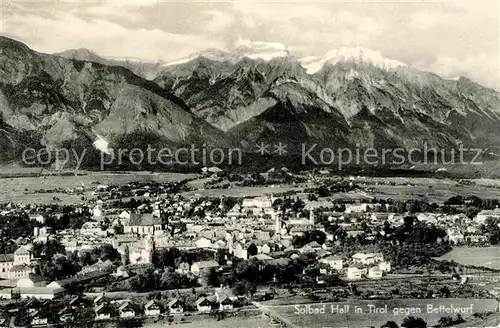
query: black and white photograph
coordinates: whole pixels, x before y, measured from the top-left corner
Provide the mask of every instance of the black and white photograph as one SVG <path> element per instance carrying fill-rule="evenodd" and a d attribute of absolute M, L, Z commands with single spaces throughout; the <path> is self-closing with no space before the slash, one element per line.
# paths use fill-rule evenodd
<path fill-rule="evenodd" d="M 500 327 L 500 0 L 0 0 L 0 328 L 445 328 Z"/>

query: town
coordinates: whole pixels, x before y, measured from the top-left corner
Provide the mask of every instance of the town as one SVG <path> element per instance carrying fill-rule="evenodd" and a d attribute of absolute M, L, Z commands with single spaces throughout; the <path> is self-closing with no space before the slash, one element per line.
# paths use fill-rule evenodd
<path fill-rule="evenodd" d="M 294 323 L 273 310 L 272 304 L 292 304 L 293 299 L 304 304 L 312 302 L 337 302 L 373 300 L 467 298 L 488 300 L 496 297 L 497 291 L 479 287 L 478 280 L 500 278 L 499 270 L 463 265 L 452 261 L 436 260 L 458 246 L 477 247 L 500 244 L 500 213 L 499 200 L 454 196 L 439 204 L 416 200 L 377 199 L 369 195 L 370 188 L 361 177 L 337 177 L 328 172 L 296 174 L 283 167 L 263 173 L 231 174 L 217 168 L 206 168 L 194 178 L 173 182 L 135 182 L 113 185 L 96 184 L 58 190 L 58 195 L 82 193 L 81 202 L 69 205 L 59 204 L 57 198 L 50 204 L 8 202 L 0 205 L 0 282 L 1 314 L 0 327 L 25 326 L 44 326 L 58 324 L 87 327 L 101 323 L 114 324 L 118 327 L 141 326 L 143 322 L 164 323 L 198 322 L 208 317 L 217 320 L 265 312 L 271 323 L 293 328 Z M 263 186 L 282 183 L 300 186 L 300 190 L 270 193 L 257 196 L 231 196 L 235 180 L 240 185 Z M 197 196 L 196 191 L 204 188 L 222 190 L 223 196 Z M 460 316 L 453 318 L 441 316 L 441 320 L 458 323 L 466 321 Z M 499 310 L 495 303 L 491 311 Z"/>

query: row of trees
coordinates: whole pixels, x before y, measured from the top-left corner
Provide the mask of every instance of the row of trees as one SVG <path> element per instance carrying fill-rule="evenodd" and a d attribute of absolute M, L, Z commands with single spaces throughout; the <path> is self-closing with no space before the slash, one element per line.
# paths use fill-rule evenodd
<path fill-rule="evenodd" d="M 443 316 L 438 320 L 438 324 L 433 327 L 450 327 L 466 322 L 460 314 L 458 314 L 454 317 L 450 316 Z M 410 316 L 403 319 L 401 327 L 410 328 L 426 328 L 427 324 L 425 320 L 419 317 Z M 396 322 L 392 321 L 388 321 L 380 327 L 383 328 L 401 328 Z"/>
<path fill-rule="evenodd" d="M 84 251 L 80 253 L 76 252 L 67 252 L 62 244 L 57 240 L 52 239 L 44 243 L 33 243 L 33 256 L 39 259 L 35 269 L 37 273 L 42 276 L 48 281 L 52 281 L 64 279 L 73 276 L 85 266 L 91 265 L 100 261 L 104 262 L 108 260 L 118 265 L 121 261 L 121 255 L 110 245 L 105 245 L 88 251 Z"/>
<path fill-rule="evenodd" d="M 197 286 L 198 284 L 196 279 L 170 270 L 160 271 L 156 271 L 152 268 L 148 268 L 143 270 L 142 270 L 135 275 L 127 279 L 118 281 L 111 282 L 104 288 L 108 291 L 119 291 L 128 290 L 136 292 L 149 292 L 157 290 L 179 289 L 184 288 L 189 288 Z"/>

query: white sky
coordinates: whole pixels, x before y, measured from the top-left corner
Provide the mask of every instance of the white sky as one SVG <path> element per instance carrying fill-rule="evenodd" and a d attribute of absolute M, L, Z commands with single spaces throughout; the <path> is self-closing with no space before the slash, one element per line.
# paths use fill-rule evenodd
<path fill-rule="evenodd" d="M 464 75 L 484 85 L 500 90 L 499 28 L 500 0 L 430 1 L 296 1 L 257 1 L 243 0 L 221 1 L 105 0 L 26 1 L 3 0 L 0 33 L 19 40 L 39 51 L 51 53 L 73 48 L 85 47 L 105 56 L 138 58 L 170 61 L 208 48 L 231 49 L 240 40 L 247 40 L 280 43 L 299 56 L 320 56 L 332 49 L 361 46 L 381 51 L 386 57 L 404 62 L 417 68 L 434 72 L 446 78 Z"/>

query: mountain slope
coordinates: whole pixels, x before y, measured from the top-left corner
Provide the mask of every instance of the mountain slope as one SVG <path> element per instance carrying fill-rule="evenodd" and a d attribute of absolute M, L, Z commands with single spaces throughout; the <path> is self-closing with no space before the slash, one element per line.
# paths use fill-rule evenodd
<path fill-rule="evenodd" d="M 112 147 L 131 146 L 130 140 L 137 139 L 137 146 L 146 147 L 145 140 L 152 140 L 154 144 L 166 146 L 194 143 L 214 145 L 225 145 L 225 138 L 222 132 L 194 116 L 183 101 L 159 86 L 134 74 L 125 68 L 116 66 L 107 66 L 93 62 L 70 60 L 57 56 L 42 54 L 33 51 L 23 44 L 7 38 L 0 38 L 0 112 L 5 129 L 16 144 L 21 135 L 32 144 L 40 144 L 51 148 L 70 145 L 89 147 L 98 133 L 110 141 Z M 144 136 L 142 141 L 130 136 Z M 3 142 L 0 146 L 6 147 L 7 143 Z"/>
<path fill-rule="evenodd" d="M 139 59 L 129 59 L 127 58 L 123 59 L 109 58 L 103 57 L 85 48 L 80 48 L 78 49 L 71 49 L 59 53 L 55 53 L 54 55 L 73 60 L 88 61 L 110 66 L 120 66 L 128 69 L 137 75 L 149 80 L 153 80 L 164 68 L 164 63 L 159 61 L 155 62 L 138 60 Z"/>
<path fill-rule="evenodd" d="M 394 69 L 383 69 L 367 63 L 347 61 L 324 65 L 314 76 L 333 99 L 344 115 L 354 126 L 358 126 L 384 134 L 383 139 L 390 140 L 389 145 L 409 148 L 420 146 L 425 142 L 432 146 L 451 147 L 461 142 L 470 146 L 479 143 L 484 146 L 500 143 L 499 133 L 492 128 L 500 123 L 499 111 L 500 105 L 500 97 L 497 92 L 477 86 L 478 91 L 469 86 L 464 87 L 464 78 L 454 81 L 445 80 L 433 74 L 419 71 L 408 67 L 401 66 Z M 371 116 L 378 118 L 386 127 L 374 125 L 372 120 L 367 119 L 367 110 Z M 373 145 L 380 138 L 373 138 L 368 144 Z M 366 134 L 361 130 L 357 134 Z"/>
<path fill-rule="evenodd" d="M 279 57 L 267 61 L 260 59 L 255 60 L 246 58 L 236 62 L 211 60 L 203 57 L 199 57 L 187 63 L 169 67 L 156 78 L 155 82 L 166 89 L 171 90 L 188 104 L 196 115 L 202 117 L 215 126 L 223 130 L 227 130 L 251 117 L 259 114 L 276 103 L 264 94 L 280 83 L 292 81 L 301 85 L 304 89 L 314 93 L 321 88 L 310 78 L 297 60 L 287 57 Z M 319 94 L 315 96 L 323 102 L 329 102 Z"/>
<path fill-rule="evenodd" d="M 16 158 L 22 148 L 30 145 L 56 147 L 89 147 L 98 133 L 111 142 L 110 147 L 143 148 L 149 144 L 155 147 L 193 144 L 224 147 L 239 145 L 246 151 L 254 152 L 259 143 L 276 144 L 280 142 L 297 152 L 302 144 L 315 144 L 329 148 L 360 147 L 422 149 L 425 145 L 450 150 L 463 143 L 465 147 L 480 148 L 500 147 L 500 94 L 462 77 L 456 80 L 445 80 L 434 74 L 420 71 L 399 62 L 383 57 L 381 53 L 361 48 L 334 50 L 319 58 L 295 59 L 282 46 L 262 44 L 260 49 L 251 48 L 230 52 L 212 50 L 183 59 L 174 65 L 162 66 L 162 72 L 152 81 L 138 76 L 112 59 L 106 59 L 84 49 L 73 50 L 55 56 L 35 52 L 22 43 L 6 38 L 0 38 L 0 146 L 3 156 L 0 160 Z"/>
<path fill-rule="evenodd" d="M 238 53 L 213 56 L 198 54 L 180 64 L 167 67 L 154 81 L 162 87 L 173 92 L 190 106 L 194 114 L 245 144 L 268 138 L 281 138 L 292 143 L 326 138 L 324 143 L 341 142 L 346 145 L 358 144 L 362 147 L 385 147 L 422 148 L 425 142 L 430 147 L 455 148 L 461 143 L 471 147 L 487 147 L 500 145 L 500 138 L 497 128 L 500 123 L 500 96 L 498 92 L 483 87 L 464 78 L 453 81 L 443 79 L 436 75 L 414 69 L 401 62 L 384 57 L 380 52 L 362 48 L 343 48 L 328 52 L 325 56 L 296 60 L 290 56 L 263 59 L 239 58 Z M 337 139 L 335 129 L 341 130 L 342 139 Z"/>

